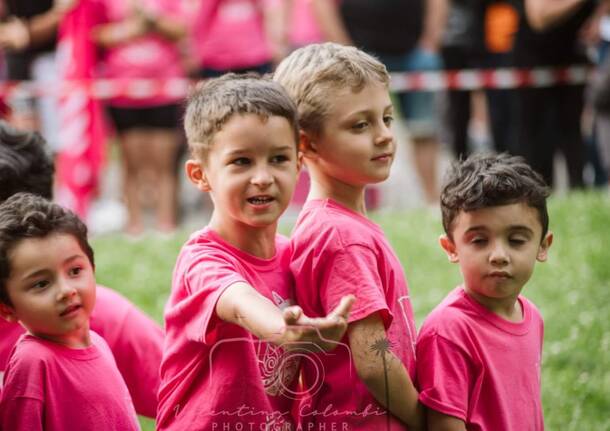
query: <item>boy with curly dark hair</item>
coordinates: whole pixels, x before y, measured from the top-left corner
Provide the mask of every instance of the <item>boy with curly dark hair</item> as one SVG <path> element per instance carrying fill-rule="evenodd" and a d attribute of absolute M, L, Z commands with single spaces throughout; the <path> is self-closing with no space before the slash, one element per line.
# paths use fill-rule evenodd
<path fill-rule="evenodd" d="M 541 176 L 530 168 L 522 158 L 501 154 L 497 155 L 476 155 L 454 164 L 447 177 L 441 195 L 441 208 L 445 235 L 441 236 L 440 243 L 451 263 L 459 263 L 464 280 L 427 318 L 420 331 L 417 344 L 417 364 L 420 400 L 428 409 L 428 425 L 430 430 L 540 430 L 544 429 L 540 390 L 540 369 L 543 334 L 543 321 L 537 308 L 520 294 L 532 274 L 536 261 L 545 261 L 553 236 L 548 230 L 548 216 L 546 201 L 549 191 Z"/>

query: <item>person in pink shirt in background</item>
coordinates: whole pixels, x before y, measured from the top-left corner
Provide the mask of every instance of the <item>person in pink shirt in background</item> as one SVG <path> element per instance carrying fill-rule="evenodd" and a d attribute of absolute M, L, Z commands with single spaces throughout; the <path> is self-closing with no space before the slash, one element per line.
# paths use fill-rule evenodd
<path fill-rule="evenodd" d="M 140 235 L 144 229 L 140 199 L 143 192 L 154 190 L 156 209 L 156 228 L 162 232 L 172 232 L 176 226 L 176 205 L 177 183 L 175 165 L 180 143 L 177 127 L 181 116 L 181 95 L 172 95 L 171 92 L 140 97 L 136 95 L 126 94 L 112 98 L 108 102 L 110 116 L 119 135 L 125 167 L 125 191 L 128 213 L 126 232 L 133 235 Z M 169 80 L 173 78 L 184 78 L 185 74 L 177 42 L 187 34 L 186 18 L 180 1 L 168 0 L 99 0 L 101 17 L 100 24 L 92 29 L 92 37 L 104 51 L 99 73 L 101 77 L 128 81 L 140 78 L 148 79 Z M 152 189 L 150 183 L 156 184 Z"/>
<path fill-rule="evenodd" d="M 159 369 L 163 339 L 163 332 L 160 326 L 120 294 L 106 287 L 98 285 L 96 302 L 90 320 L 91 329 L 104 338 L 111 350 L 121 373 L 127 385 L 138 414 L 152 418 L 156 416 L 157 399 L 156 394 L 159 384 Z M 39 134 L 17 131 L 4 122 L 0 120 L 0 202 L 19 192 L 30 192 L 51 200 L 54 168 L 52 160 L 45 150 L 45 142 Z M 6 369 L 8 357 L 18 339 L 26 330 L 19 324 L 0 319 L 0 390 L 2 386 L 1 376 Z"/>
<path fill-rule="evenodd" d="M 136 431 L 140 428 L 131 398 L 108 346 L 100 336 L 90 330 L 89 318 L 94 306 L 96 294 L 93 251 L 87 241 L 87 228 L 74 213 L 39 196 L 27 193 L 18 193 L 0 204 L 0 316 L 10 322 L 18 322 L 28 330 L 19 340 L 10 354 L 0 397 L 0 428 L 6 430 L 33 430 L 60 431 L 71 429 Z"/>
<path fill-rule="evenodd" d="M 202 192 L 210 193 L 214 209 L 209 225 L 192 235 L 181 250 L 173 273 L 172 290 L 165 309 L 166 335 L 162 365 L 157 430 L 280 430 L 293 429 L 292 409 L 299 392 L 298 383 L 299 360 L 307 351 L 332 350 L 345 332 L 353 297 L 345 296 L 325 318 L 308 318 L 294 303 L 293 281 L 289 270 L 290 246 L 288 239 L 276 233 L 278 220 L 290 201 L 298 171 L 296 107 L 280 85 L 252 74 L 229 74 L 205 82 L 192 93 L 186 107 L 185 128 L 192 158 L 185 165 L 188 178 Z"/>
<path fill-rule="evenodd" d="M 393 110 L 388 91 L 389 77 L 385 67 L 373 57 L 353 47 L 327 43 L 309 45 L 292 52 L 276 69 L 274 79 L 286 88 L 299 109 L 300 147 L 311 177 L 309 196 L 293 230 L 291 270 L 295 278 L 297 302 L 309 316 L 323 316 L 335 307 L 343 295 L 351 294 L 356 297 L 344 342 L 350 349 L 338 349 L 330 356 L 319 356 L 320 364 L 305 362 L 303 368 L 303 382 L 310 398 L 301 404 L 300 413 L 303 429 L 396 430 L 423 429 L 423 412 L 413 383 L 415 376 L 415 326 L 408 288 L 402 267 L 380 227 L 367 218 L 364 198 L 366 185 L 382 182 L 388 177 L 396 148 L 391 128 Z"/>
<path fill-rule="evenodd" d="M 218 77 L 228 72 L 243 73 L 251 71 L 263 74 L 271 71 L 273 64 L 281 59 L 286 50 L 282 0 L 201 0 L 198 14 L 192 25 L 192 45 L 199 67 L 198 75 L 202 78 Z"/>
<path fill-rule="evenodd" d="M 537 308 L 520 293 L 532 274 L 536 261 L 545 261 L 554 235 L 548 231 L 548 215 L 546 201 L 549 191 L 541 176 L 530 168 L 522 158 L 508 155 L 478 155 L 455 163 L 446 178 L 441 197 L 442 216 L 445 233 L 439 240 L 451 263 L 459 263 L 464 283 L 452 291 L 429 315 L 421 328 L 417 343 L 417 373 L 421 401 L 428 409 L 428 429 L 435 431 L 523 431 L 542 431 L 544 427 L 541 401 L 540 374 L 543 334 L 543 320 Z"/>

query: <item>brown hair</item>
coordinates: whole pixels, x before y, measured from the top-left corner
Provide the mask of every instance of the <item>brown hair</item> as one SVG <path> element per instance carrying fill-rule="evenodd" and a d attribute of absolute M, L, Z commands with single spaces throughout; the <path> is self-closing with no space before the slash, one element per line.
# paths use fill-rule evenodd
<path fill-rule="evenodd" d="M 11 305 L 6 289 L 6 282 L 10 275 L 11 270 L 10 253 L 21 240 L 33 238 L 44 238 L 53 234 L 61 234 L 72 235 L 78 242 L 81 248 L 94 268 L 94 253 L 87 239 L 87 226 L 72 212 L 39 196 L 27 193 L 17 193 L 8 199 L 0 205 L 0 302 Z"/>
<path fill-rule="evenodd" d="M 265 118 L 276 116 L 285 118 L 290 124 L 294 132 L 296 147 L 298 140 L 298 126 L 296 106 L 281 86 L 277 83 L 253 73 L 240 75 L 231 73 L 218 78 L 207 80 L 199 84 L 188 98 L 185 117 L 185 130 L 192 155 L 204 161 L 213 142 L 214 136 L 233 115 L 240 114 L 255 114 Z"/>
<path fill-rule="evenodd" d="M 483 208 L 510 204 L 522 202 L 537 210 L 542 229 L 542 239 L 547 234 L 549 221 L 546 200 L 550 192 L 541 175 L 536 172 L 527 164 L 523 158 L 502 153 L 503 154 L 475 154 L 466 159 L 454 162 L 446 176 L 441 194 L 441 206 L 443 227 L 447 235 L 451 238 L 454 221 L 457 217 L 460 211 L 471 211 Z"/>
<path fill-rule="evenodd" d="M 345 46 L 329 42 L 321 44 L 312 44 L 296 50 L 292 53 L 279 64 L 274 74 L 273 79 L 283 85 L 298 107 L 300 129 L 316 134 L 322 130 L 323 121 L 328 114 L 329 102 L 332 98 L 330 91 L 348 88 L 356 92 L 360 91 L 367 83 L 376 82 L 388 86 L 390 78 L 385 66 L 374 57 L 354 47 Z"/>

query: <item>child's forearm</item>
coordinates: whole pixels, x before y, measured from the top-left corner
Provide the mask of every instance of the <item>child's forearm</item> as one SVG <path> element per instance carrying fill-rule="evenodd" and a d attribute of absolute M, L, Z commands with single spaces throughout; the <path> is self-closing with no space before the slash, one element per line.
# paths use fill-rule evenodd
<path fill-rule="evenodd" d="M 363 381 L 376 400 L 382 405 L 387 408 L 389 412 L 408 425 L 410 430 L 424 429 L 424 412 L 423 407 L 418 401 L 418 393 L 413 384 L 402 362 L 392 353 L 389 352 L 385 354 L 385 360 L 378 356 L 370 365 L 371 369 L 376 370 L 365 374 Z"/>
<path fill-rule="evenodd" d="M 300 307 L 295 306 L 282 310 L 248 284 L 244 283 L 235 283 L 227 288 L 218 301 L 216 307 L 216 313 L 221 320 L 238 325 L 245 329 L 260 339 L 288 348 L 298 348 L 316 352 L 333 350 L 345 334 L 350 309 L 354 300 L 353 296 L 347 296 L 342 298 L 338 306 L 325 317 L 313 318 L 304 315 Z"/>
<path fill-rule="evenodd" d="M 379 315 L 375 314 L 357 322 L 352 323 L 348 329 L 350 345 L 356 370 L 360 378 L 377 401 L 400 420 L 408 425 L 410 430 L 424 429 L 425 419 L 423 406 L 418 402 L 418 393 L 413 384 L 403 363 L 392 353 L 390 344 L 386 337 L 385 329 Z"/>
<path fill-rule="evenodd" d="M 280 337 L 284 330 L 285 326 L 282 311 L 267 298 L 262 295 L 250 286 L 244 283 L 235 283 L 226 289 L 219 299 L 216 307 L 216 311 L 219 318 L 227 322 L 237 324 L 251 333 L 260 339 L 273 342 L 277 344 L 282 344 Z"/>

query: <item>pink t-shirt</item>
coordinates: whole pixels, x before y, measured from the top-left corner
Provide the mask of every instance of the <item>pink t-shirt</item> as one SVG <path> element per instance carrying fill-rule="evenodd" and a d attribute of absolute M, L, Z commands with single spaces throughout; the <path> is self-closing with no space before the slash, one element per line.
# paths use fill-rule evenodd
<path fill-rule="evenodd" d="M 298 367 L 298 362 L 283 350 L 256 338 L 241 327 L 220 320 L 215 313 L 216 303 L 227 287 L 238 282 L 248 283 L 281 308 L 291 303 L 293 284 L 288 268 L 290 256 L 288 239 L 277 235 L 276 240 L 276 256 L 270 259 L 261 259 L 248 254 L 227 243 L 208 227 L 193 234 L 181 250 L 174 271 L 171 295 L 165 309 L 166 335 L 161 373 L 157 430 L 185 430 L 260 429 L 279 430 L 287 424 L 291 424 L 290 412 L 292 408 Z"/>
<path fill-rule="evenodd" d="M 100 73 L 103 78 L 126 80 L 126 87 L 130 89 L 132 95 L 114 97 L 109 100 L 110 105 L 121 107 L 147 107 L 178 103 L 184 98 L 180 95 L 171 95 L 171 87 L 141 88 L 132 83 L 127 85 L 127 81 L 139 78 L 163 80 L 173 78 L 183 78 L 185 74 L 182 61 L 177 43 L 166 38 L 156 33 L 150 33 L 141 37 L 104 49 Z M 172 0 L 138 0 L 137 4 L 149 11 L 154 15 L 161 15 L 186 24 L 186 19 L 180 1 Z M 102 3 L 105 15 L 103 23 L 113 23 L 123 21 L 131 15 L 131 2 L 123 0 L 97 0 Z M 146 97 L 142 97 L 150 90 L 161 90 L 165 88 L 169 88 L 169 93 Z"/>
<path fill-rule="evenodd" d="M 103 339 L 91 330 L 92 346 L 82 349 L 73 349 L 26 334 L 22 336 L 11 352 L 5 376 L 5 385 L 0 397 L 0 429 L 9 430 L 42 430 L 49 431 L 82 430 L 101 431 L 116 430 L 127 431 L 140 429 L 135 410 L 124 382 L 117 368 L 109 348 Z"/>
<path fill-rule="evenodd" d="M 211 0 L 202 2 L 200 10 L 193 26 L 193 45 L 200 67 L 218 70 L 240 69 L 257 66 L 270 62 L 272 58 L 270 47 L 266 37 L 263 12 L 263 7 L 273 7 L 267 4 L 265 0 Z"/>
<path fill-rule="evenodd" d="M 103 337 L 113 353 L 118 367 L 128 387 L 137 412 L 142 415 L 155 418 L 157 401 L 156 396 L 159 384 L 159 369 L 163 340 L 163 332 L 160 326 L 143 313 L 125 298 L 115 291 L 98 285 L 96 303 L 91 317 L 90 324 L 91 329 Z M 25 331 L 21 325 L 0 320 L 0 374 L 5 370 L 9 354 L 18 339 Z"/>
<path fill-rule="evenodd" d="M 323 37 L 312 10 L 312 0 L 294 0 L 290 18 L 289 37 L 290 42 L 293 47 L 301 47 L 309 44 L 322 42 Z"/>
<path fill-rule="evenodd" d="M 524 315 L 522 322 L 514 323 L 501 318 L 484 307 L 466 294 L 462 287 L 458 287 L 449 294 L 426 319 L 419 334 L 417 345 L 418 362 L 417 371 L 421 402 L 429 408 L 463 420 L 470 431 L 539 431 L 544 429 L 540 385 L 540 369 L 543 335 L 543 321 L 536 307 L 521 295 L 519 299 Z"/>
<path fill-rule="evenodd" d="M 415 378 L 415 343 L 416 331 L 408 289 L 402 266 L 385 237 L 380 227 L 365 217 L 330 200 L 309 200 L 304 206 L 292 235 L 293 252 L 291 270 L 295 278 L 297 302 L 309 316 L 322 316 L 328 314 L 339 302 L 342 296 L 352 293 L 357 298 L 348 321 L 353 322 L 379 312 L 385 325 L 390 350 L 403 362 L 411 378 Z M 303 375 L 305 387 L 309 390 L 311 399 L 300 406 L 302 423 L 314 422 L 313 429 L 330 428 L 357 430 L 386 429 L 386 414 L 357 375 L 349 350 L 347 335 L 333 352 L 316 355 L 317 360 L 303 361 Z M 392 416 L 390 422 L 392 430 L 404 430 L 405 426 Z"/>

